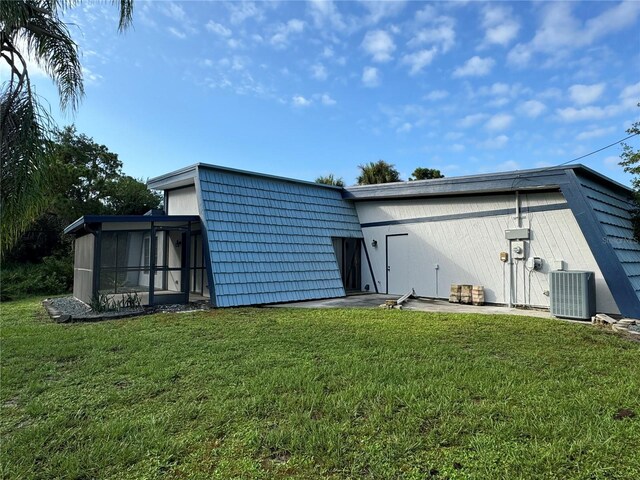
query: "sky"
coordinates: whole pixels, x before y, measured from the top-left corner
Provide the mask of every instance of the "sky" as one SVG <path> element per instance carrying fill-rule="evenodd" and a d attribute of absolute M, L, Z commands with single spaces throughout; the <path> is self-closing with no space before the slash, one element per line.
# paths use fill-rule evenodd
<path fill-rule="evenodd" d="M 120 156 L 127 174 L 145 179 L 200 162 L 307 180 L 331 173 L 353 185 L 360 164 L 382 159 L 395 165 L 405 180 L 416 167 L 438 168 L 446 177 L 550 166 L 569 161 L 626 137 L 625 131 L 640 115 L 640 2 L 339 2 L 257 2 L 135 1 L 133 29 L 117 34 L 117 10 L 114 4 L 85 2 L 64 16 L 82 52 L 86 95 L 76 115 L 59 113 L 57 91 L 35 64 L 31 73 L 39 94 L 47 99 L 60 124 L 75 123 L 78 129 Z M 631 178 L 618 164 L 622 148 L 618 145 L 578 161 L 628 186 Z M 640 149 L 639 137 L 626 142 Z"/>

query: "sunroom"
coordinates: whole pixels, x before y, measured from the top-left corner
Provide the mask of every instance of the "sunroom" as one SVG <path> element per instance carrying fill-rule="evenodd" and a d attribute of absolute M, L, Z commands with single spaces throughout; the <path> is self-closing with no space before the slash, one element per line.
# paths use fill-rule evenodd
<path fill-rule="evenodd" d="M 73 296 L 88 304 L 107 299 L 113 302 L 132 300 L 142 305 L 176 304 L 209 299 L 208 278 L 204 256 L 203 239 L 200 218 L 196 215 L 166 215 L 162 212 L 153 211 L 146 215 L 112 216 L 88 215 L 80 218 L 66 228 L 65 233 L 75 235 L 74 283 Z"/>

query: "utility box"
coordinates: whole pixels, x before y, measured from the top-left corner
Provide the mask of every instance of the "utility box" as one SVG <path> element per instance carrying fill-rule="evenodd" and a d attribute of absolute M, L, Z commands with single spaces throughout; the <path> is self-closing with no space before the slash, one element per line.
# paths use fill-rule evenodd
<path fill-rule="evenodd" d="M 511 244 L 511 255 L 512 259 L 516 260 L 520 260 L 525 259 L 525 242 L 523 241 L 512 241 Z"/>
<path fill-rule="evenodd" d="M 595 276 L 594 272 L 582 271 L 551 271 L 549 274 L 550 296 L 550 311 L 552 315 L 559 317 L 586 320 L 588 320 L 596 313 L 595 296 Z"/>
<path fill-rule="evenodd" d="M 505 238 L 508 240 L 530 240 L 530 228 L 514 228 L 505 230 Z"/>

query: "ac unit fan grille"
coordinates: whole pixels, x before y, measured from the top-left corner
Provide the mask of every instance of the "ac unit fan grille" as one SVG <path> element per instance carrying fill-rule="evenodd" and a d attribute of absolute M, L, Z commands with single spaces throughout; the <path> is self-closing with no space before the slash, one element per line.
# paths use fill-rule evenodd
<path fill-rule="evenodd" d="M 595 313 L 595 284 L 593 272 L 575 271 L 552 271 L 550 274 L 550 290 L 551 312 L 554 316 L 579 319 L 590 319 Z"/>

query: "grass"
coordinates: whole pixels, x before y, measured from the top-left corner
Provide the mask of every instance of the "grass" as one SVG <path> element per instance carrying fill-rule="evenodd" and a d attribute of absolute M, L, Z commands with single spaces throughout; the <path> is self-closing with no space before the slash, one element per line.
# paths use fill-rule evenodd
<path fill-rule="evenodd" d="M 552 320 L 506 316 L 479 316 L 376 310 L 231 309 L 197 313 L 164 314 L 91 324 L 57 325 L 48 320 L 35 299 L 2 304 L 1 457 L 3 478 L 151 478 L 443 478 L 512 479 L 525 478 L 640 479 L 639 435 L 640 417 L 613 419 L 621 408 L 640 413 L 640 344 L 594 328 Z"/>

